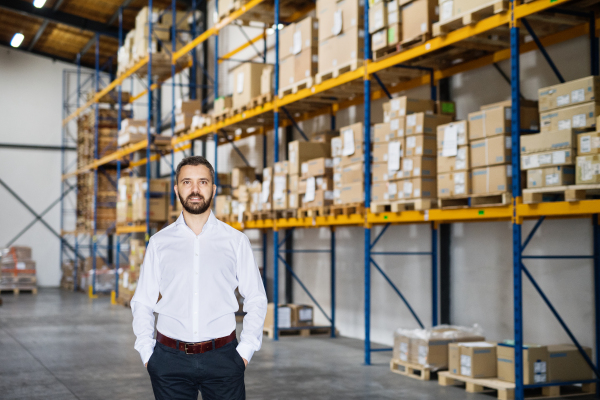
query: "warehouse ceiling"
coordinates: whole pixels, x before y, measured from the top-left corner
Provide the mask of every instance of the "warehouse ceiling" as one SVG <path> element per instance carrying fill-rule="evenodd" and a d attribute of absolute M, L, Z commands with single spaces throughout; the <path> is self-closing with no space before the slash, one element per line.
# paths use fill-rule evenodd
<path fill-rule="evenodd" d="M 95 33 L 99 34 L 100 66 L 112 63 L 113 71 L 116 71 L 116 55 L 118 48 L 119 8 L 123 6 L 123 36 L 134 27 L 136 14 L 148 4 L 148 0 L 47 0 L 41 9 L 34 7 L 33 0 L 0 0 L 0 45 L 10 47 L 11 40 L 16 33 L 22 33 L 24 37 L 20 50 L 76 64 L 78 54 L 81 53 L 81 64 L 93 68 L 95 64 Z M 162 9 L 170 8 L 171 0 L 153 0 L 154 7 Z M 177 0 L 177 8 L 181 10 L 188 9 L 191 1 Z"/>

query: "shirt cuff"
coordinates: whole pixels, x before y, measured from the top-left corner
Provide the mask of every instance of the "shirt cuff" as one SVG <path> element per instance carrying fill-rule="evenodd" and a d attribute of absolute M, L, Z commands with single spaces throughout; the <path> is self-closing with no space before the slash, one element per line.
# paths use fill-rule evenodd
<path fill-rule="evenodd" d="M 145 347 L 139 351 L 143 364 L 145 365 L 149 360 L 154 351 L 154 346 L 149 346 Z"/>
<path fill-rule="evenodd" d="M 242 342 L 240 343 L 239 343 L 236 349 L 242 358 L 246 359 L 249 363 L 255 351 L 252 347 L 252 345 Z"/>

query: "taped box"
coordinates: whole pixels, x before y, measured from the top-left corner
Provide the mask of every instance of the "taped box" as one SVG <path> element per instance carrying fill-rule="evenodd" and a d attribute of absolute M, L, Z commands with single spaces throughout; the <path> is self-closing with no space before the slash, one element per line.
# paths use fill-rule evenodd
<path fill-rule="evenodd" d="M 480 168 L 476 168 L 472 170 L 472 194 L 485 194 L 505 192 L 508 191 L 511 186 L 512 178 L 512 165 L 497 165 L 495 166 Z"/>
<path fill-rule="evenodd" d="M 579 156 L 576 159 L 576 184 L 595 184 L 600 183 L 600 155 L 596 154 L 597 155 Z"/>
<path fill-rule="evenodd" d="M 529 345 L 527 344 L 523 346 L 523 383 L 526 385 L 531 384 L 544 383 L 548 381 L 547 370 L 549 355 L 547 346 Z M 499 343 L 497 347 L 497 377 L 501 380 L 514 383 L 515 379 L 514 345 L 510 342 Z"/>
<path fill-rule="evenodd" d="M 527 188 L 535 188 L 571 185 L 575 183 L 575 166 L 556 166 L 554 167 L 531 169 L 527 170 Z"/>
<path fill-rule="evenodd" d="M 587 77 L 539 89 L 538 93 L 539 107 L 539 111 L 542 112 L 559 108 L 587 102 L 596 101 L 600 88 L 600 78 L 596 75 Z"/>
<path fill-rule="evenodd" d="M 384 116 L 384 121 L 388 122 L 392 119 L 406 116 L 406 115 L 418 112 L 424 112 L 432 114 L 435 112 L 435 101 L 431 100 L 410 98 L 406 96 L 402 96 L 400 97 L 394 98 L 383 104 Z"/>
<path fill-rule="evenodd" d="M 492 378 L 497 376 L 497 363 L 496 344 L 487 342 L 461 342 L 457 343 L 450 343 L 448 347 L 449 351 L 448 355 L 449 359 L 449 373 L 475 378 Z"/>
<path fill-rule="evenodd" d="M 473 141 L 470 144 L 470 160 L 472 168 L 502 164 L 510 162 L 511 156 L 512 143 L 511 136 L 507 135 L 502 135 Z"/>
<path fill-rule="evenodd" d="M 540 114 L 541 126 L 541 131 L 545 132 L 572 129 L 589 130 L 596 127 L 596 120 L 600 113 L 600 104 L 595 102 L 585 103 L 549 111 Z"/>
<path fill-rule="evenodd" d="M 521 157 L 521 170 L 526 170 L 536 168 L 553 166 L 570 165 L 575 164 L 575 158 L 573 150 L 557 150 L 555 151 L 547 151 L 533 154 L 523 155 Z"/>
<path fill-rule="evenodd" d="M 438 198 L 450 198 L 456 196 L 463 196 L 471 193 L 471 171 L 454 171 L 456 172 L 438 174 L 437 178 Z"/>
<path fill-rule="evenodd" d="M 564 149 L 574 150 L 576 146 L 576 131 L 569 129 L 566 130 L 543 132 L 535 134 L 522 135 L 520 138 L 520 150 L 521 154 L 528 154 L 546 151 Z"/>
<path fill-rule="evenodd" d="M 585 155 L 596 154 L 600 153 L 600 132 L 588 132 L 586 133 L 582 133 L 577 136 L 577 141 L 578 145 L 577 154 L 580 155 Z"/>

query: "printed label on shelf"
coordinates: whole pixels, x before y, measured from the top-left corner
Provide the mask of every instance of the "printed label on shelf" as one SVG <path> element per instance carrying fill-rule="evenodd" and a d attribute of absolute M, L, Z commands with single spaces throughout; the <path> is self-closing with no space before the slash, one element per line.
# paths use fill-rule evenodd
<path fill-rule="evenodd" d="M 343 138 L 343 146 L 342 155 L 347 156 L 351 155 L 355 153 L 354 133 L 352 129 L 346 129 L 342 132 Z"/>
<path fill-rule="evenodd" d="M 415 169 L 414 167 L 413 175 L 415 176 L 419 176 L 421 172 L 420 168 L 416 167 Z"/>
<path fill-rule="evenodd" d="M 455 184 L 454 187 L 454 194 L 456 195 L 461 194 L 465 194 L 465 185 L 463 184 Z"/>
<path fill-rule="evenodd" d="M 377 29 L 383 28 L 384 24 L 383 15 L 383 10 L 377 10 L 374 15 L 374 29 L 379 30 Z"/>
<path fill-rule="evenodd" d="M 573 103 L 577 103 L 586 101 L 585 100 L 585 93 L 583 88 L 575 90 L 574 89 L 571 93 L 572 104 Z"/>
<path fill-rule="evenodd" d="M 396 171 L 400 169 L 400 162 L 401 152 L 400 154 L 401 146 L 401 142 L 397 141 L 393 141 L 388 143 L 388 152 L 387 156 L 388 168 L 389 171 Z"/>
<path fill-rule="evenodd" d="M 305 197 L 305 201 L 308 202 L 314 201 L 315 197 L 315 193 L 316 187 L 315 177 L 309 177 L 307 180 L 306 190 Z"/>
<path fill-rule="evenodd" d="M 458 151 L 458 130 L 456 125 L 452 124 L 444 128 L 444 138 L 443 145 L 442 156 L 449 157 L 456 156 Z"/>
<path fill-rule="evenodd" d="M 557 106 L 561 107 L 562 106 L 568 105 L 570 102 L 570 95 L 568 94 L 560 96 L 557 97 Z"/>
<path fill-rule="evenodd" d="M 465 178 L 465 172 L 460 172 L 462 173 L 454 173 L 454 183 L 457 184 L 464 184 L 466 179 Z"/>

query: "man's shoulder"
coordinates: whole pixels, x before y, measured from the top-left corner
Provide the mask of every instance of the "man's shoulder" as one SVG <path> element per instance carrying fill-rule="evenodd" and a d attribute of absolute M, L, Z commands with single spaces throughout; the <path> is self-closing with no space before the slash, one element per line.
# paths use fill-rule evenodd
<path fill-rule="evenodd" d="M 174 222 L 162 229 L 153 235 L 150 239 L 150 241 L 154 241 L 155 243 L 159 243 L 162 241 L 171 237 L 173 233 L 173 229 L 175 228 L 176 224 L 176 222 Z"/>
<path fill-rule="evenodd" d="M 236 238 L 241 238 L 239 237 L 244 236 L 243 232 L 240 231 L 234 228 L 228 224 L 220 220 L 215 218 L 217 222 L 217 226 L 219 229 L 223 229 L 226 233 L 231 235 Z"/>

